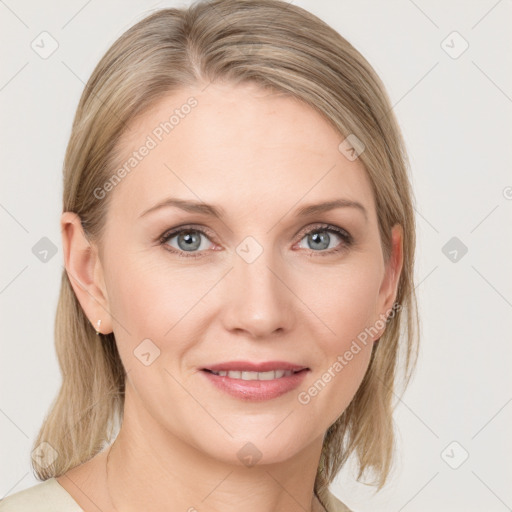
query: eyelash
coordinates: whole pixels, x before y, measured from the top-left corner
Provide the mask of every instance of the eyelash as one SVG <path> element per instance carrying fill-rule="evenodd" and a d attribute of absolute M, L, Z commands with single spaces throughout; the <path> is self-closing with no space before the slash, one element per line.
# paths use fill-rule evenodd
<path fill-rule="evenodd" d="M 333 225 L 327 224 L 319 224 L 305 231 L 301 232 L 299 242 L 307 235 L 323 231 L 337 234 L 343 241 L 338 247 L 325 251 L 310 251 L 309 257 L 324 256 L 328 256 L 342 251 L 349 247 L 353 244 L 353 237 L 346 231 Z M 170 239 L 183 232 L 190 231 L 202 234 L 209 238 L 209 233 L 203 229 L 193 225 L 186 225 L 164 233 L 159 239 L 160 245 L 165 245 Z M 167 245 L 165 249 L 181 257 L 192 258 L 202 257 L 205 255 L 200 252 L 193 252 L 179 251 Z"/>

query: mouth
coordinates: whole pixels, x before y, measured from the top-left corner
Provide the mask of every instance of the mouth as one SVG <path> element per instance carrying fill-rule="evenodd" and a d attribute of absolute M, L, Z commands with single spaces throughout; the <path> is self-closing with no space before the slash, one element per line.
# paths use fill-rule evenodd
<path fill-rule="evenodd" d="M 308 368 L 304 368 L 299 370 L 290 370 L 280 369 L 261 372 L 253 371 L 233 370 L 229 371 L 225 370 L 214 371 L 209 369 L 203 369 L 203 371 L 222 377 L 227 377 L 233 379 L 239 379 L 247 381 L 255 381 L 253 380 L 267 381 L 291 376 L 295 374 L 308 371 Z"/>
<path fill-rule="evenodd" d="M 290 376 L 305 370 L 310 370 L 307 367 L 286 361 L 269 361 L 263 362 L 239 361 L 230 361 L 207 366 L 201 369 L 215 375 L 234 379 L 251 380 L 272 380 Z"/>
<path fill-rule="evenodd" d="M 273 399 L 290 392 L 296 388 L 303 382 L 306 374 L 311 371 L 309 367 L 282 362 L 252 363 L 248 362 L 230 362 L 213 365 L 208 368 L 201 368 L 201 372 L 214 387 L 238 399 L 246 401 L 260 401 Z"/>

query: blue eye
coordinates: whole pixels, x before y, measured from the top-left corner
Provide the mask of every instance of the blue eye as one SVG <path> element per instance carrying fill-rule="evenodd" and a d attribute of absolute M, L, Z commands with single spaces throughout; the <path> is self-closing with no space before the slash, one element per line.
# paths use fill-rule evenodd
<path fill-rule="evenodd" d="M 186 226 L 164 234 L 160 240 L 161 243 L 166 245 L 171 248 L 171 252 L 176 252 L 179 256 L 188 257 L 198 257 L 204 255 L 201 253 L 197 254 L 193 253 L 205 248 L 200 237 L 207 237 L 207 234 L 202 230 L 190 226 Z M 167 243 L 176 237 L 177 248 Z"/>
<path fill-rule="evenodd" d="M 306 238 L 310 248 L 320 249 L 320 251 L 316 250 L 312 251 L 312 256 L 325 256 L 342 251 L 352 245 L 353 240 L 350 234 L 344 230 L 335 226 L 324 224 L 326 225 L 321 225 L 307 231 L 301 240 Z M 328 249 L 332 240 L 332 233 L 337 237 L 343 241 L 326 251 L 323 249 Z"/>
<path fill-rule="evenodd" d="M 346 231 L 333 225 L 325 224 L 317 225 L 302 233 L 299 242 L 306 238 L 309 248 L 310 256 L 327 256 L 345 250 L 353 244 L 353 237 Z M 206 255 L 205 246 L 201 238 L 204 237 L 208 240 L 209 234 L 202 229 L 192 226 L 184 226 L 164 233 L 160 238 L 161 245 L 165 245 L 166 250 L 176 254 L 181 257 L 201 257 Z M 342 241 L 336 245 L 330 248 L 333 234 Z M 168 243 L 176 237 L 176 246 Z"/>

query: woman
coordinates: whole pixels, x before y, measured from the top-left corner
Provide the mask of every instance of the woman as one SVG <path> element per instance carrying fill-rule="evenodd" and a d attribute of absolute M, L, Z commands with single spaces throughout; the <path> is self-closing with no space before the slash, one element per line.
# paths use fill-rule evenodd
<path fill-rule="evenodd" d="M 413 282 L 415 234 L 412 200 L 403 142 L 384 87 L 367 61 L 338 33 L 310 13 L 279 0 L 213 0 L 182 9 L 160 9 L 132 27 L 113 44 L 94 71 L 80 99 L 64 163 L 64 200 L 61 224 L 65 268 L 56 320 L 56 346 L 63 376 L 62 387 L 33 447 L 34 471 L 43 482 L 1 501 L 0 510 L 107 511 L 164 510 L 349 511 L 329 490 L 329 486 L 351 453 L 359 460 L 359 478 L 370 472 L 380 490 L 390 472 L 393 444 L 392 399 L 399 349 L 406 353 L 404 370 L 407 383 L 416 359 L 418 324 Z"/>

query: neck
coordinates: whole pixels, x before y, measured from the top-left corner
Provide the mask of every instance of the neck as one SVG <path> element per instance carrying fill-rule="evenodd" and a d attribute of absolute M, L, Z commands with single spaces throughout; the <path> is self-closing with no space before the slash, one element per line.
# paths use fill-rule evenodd
<path fill-rule="evenodd" d="M 313 492 L 315 477 L 323 441 L 323 435 L 304 450 L 287 460 L 278 463 L 247 466 L 221 461 L 214 457 L 210 457 L 181 438 L 159 427 L 140 404 L 133 407 L 127 393 L 125 400 L 124 420 L 119 433 L 108 453 L 106 468 L 106 483 L 113 510 L 127 512 L 146 510 L 153 512 L 180 510 L 189 512 L 210 511 L 237 512 L 242 509 L 246 512 L 272 512 L 280 509 L 289 512 L 320 512 L 324 510 Z"/>

